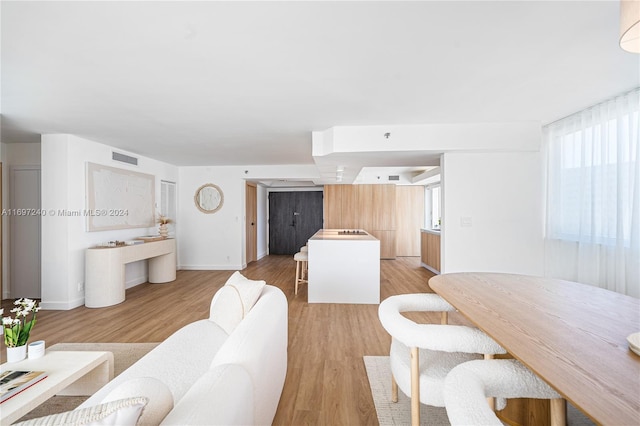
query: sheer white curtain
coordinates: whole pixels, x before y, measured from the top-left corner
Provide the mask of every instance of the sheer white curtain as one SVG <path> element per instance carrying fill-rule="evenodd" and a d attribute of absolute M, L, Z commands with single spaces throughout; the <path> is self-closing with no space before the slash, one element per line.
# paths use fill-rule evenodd
<path fill-rule="evenodd" d="M 640 88 L 551 124 L 545 128 L 545 147 L 547 159 L 546 275 L 594 285 L 640 298 L 640 171 L 639 126 Z"/>

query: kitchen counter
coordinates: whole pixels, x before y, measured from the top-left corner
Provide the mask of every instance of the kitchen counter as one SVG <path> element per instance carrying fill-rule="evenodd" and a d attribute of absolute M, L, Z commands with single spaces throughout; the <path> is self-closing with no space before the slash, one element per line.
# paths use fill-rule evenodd
<path fill-rule="evenodd" d="M 440 235 L 440 229 L 429 229 L 423 228 L 422 227 L 421 232 L 429 233 L 437 235 Z"/>
<path fill-rule="evenodd" d="M 314 234 L 308 241 L 308 303 L 317 303 L 379 304 L 380 300 L 380 241 L 365 231 L 359 230 L 323 229 Z"/>
<path fill-rule="evenodd" d="M 363 230 L 356 229 L 356 230 L 328 229 L 321 229 L 309 239 L 311 240 L 327 240 L 350 241 L 377 241 L 377 239 L 370 234 Z"/>
<path fill-rule="evenodd" d="M 421 265 L 436 274 L 439 274 L 441 269 L 441 235 L 440 230 L 432 229 L 421 229 Z"/>

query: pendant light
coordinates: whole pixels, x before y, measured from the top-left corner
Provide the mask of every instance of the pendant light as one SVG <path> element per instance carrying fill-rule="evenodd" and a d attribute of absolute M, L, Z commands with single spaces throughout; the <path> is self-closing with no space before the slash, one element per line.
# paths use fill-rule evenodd
<path fill-rule="evenodd" d="M 640 53 L 640 0 L 622 0 L 620 3 L 620 23 L 621 27 L 620 32 L 620 46 L 626 51 L 634 53 Z"/>

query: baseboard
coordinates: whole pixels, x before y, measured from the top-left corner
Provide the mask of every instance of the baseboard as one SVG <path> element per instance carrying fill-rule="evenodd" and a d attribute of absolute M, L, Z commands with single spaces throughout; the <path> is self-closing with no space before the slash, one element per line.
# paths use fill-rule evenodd
<path fill-rule="evenodd" d="M 267 252 L 263 252 L 263 253 L 258 255 L 257 258 L 257 260 L 259 260 L 267 256 L 268 254 Z"/>
<path fill-rule="evenodd" d="M 138 277 L 125 282 L 125 289 L 127 289 L 131 288 L 140 284 L 142 284 L 148 281 L 148 277 L 146 276 L 141 276 L 143 277 Z"/>
<path fill-rule="evenodd" d="M 53 302 L 43 301 L 38 305 L 44 310 L 70 310 L 84 305 L 84 298 L 79 298 L 74 300 L 66 302 Z"/>
<path fill-rule="evenodd" d="M 234 265 L 228 264 L 226 265 L 180 265 L 179 269 L 184 270 L 243 270 L 242 265 Z"/>

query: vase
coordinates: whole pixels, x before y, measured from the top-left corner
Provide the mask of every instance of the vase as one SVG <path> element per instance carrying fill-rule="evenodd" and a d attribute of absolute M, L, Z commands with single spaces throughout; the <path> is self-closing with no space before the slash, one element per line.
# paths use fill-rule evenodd
<path fill-rule="evenodd" d="M 159 233 L 163 238 L 167 238 L 168 236 L 168 229 L 166 224 L 161 224 L 159 227 Z"/>
<path fill-rule="evenodd" d="M 7 362 L 17 362 L 22 360 L 26 358 L 27 350 L 26 352 L 27 346 L 26 344 L 21 346 L 15 347 L 7 347 Z"/>

